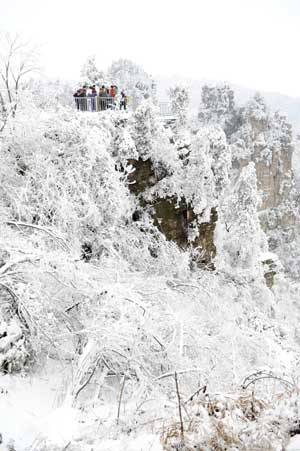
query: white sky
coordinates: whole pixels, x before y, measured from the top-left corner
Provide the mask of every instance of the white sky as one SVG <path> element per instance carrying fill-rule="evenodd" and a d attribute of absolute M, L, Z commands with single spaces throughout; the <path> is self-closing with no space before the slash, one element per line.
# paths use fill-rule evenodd
<path fill-rule="evenodd" d="M 193 78 L 209 78 L 228 81 L 256 89 L 281 92 L 293 96 L 300 96 L 300 60 L 299 55 L 300 31 L 300 0 L 104 0 L 4 0 L 0 0 L 0 29 L 12 32 L 21 32 L 41 45 L 45 70 L 49 75 L 77 79 L 83 62 L 87 56 L 95 54 L 100 68 L 105 68 L 114 60 L 121 57 L 131 59 L 142 66 L 153 75 L 169 75 L 176 74 Z"/>

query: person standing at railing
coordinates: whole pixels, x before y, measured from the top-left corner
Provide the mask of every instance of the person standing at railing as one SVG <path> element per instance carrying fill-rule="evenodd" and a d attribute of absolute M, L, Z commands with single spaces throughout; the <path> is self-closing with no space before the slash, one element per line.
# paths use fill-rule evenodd
<path fill-rule="evenodd" d="M 78 110 L 82 111 L 86 111 L 86 98 L 85 100 L 86 95 L 86 91 L 85 87 L 82 87 L 78 89 L 77 90 L 73 95 L 73 96 L 75 99 L 75 103 Z"/>
<path fill-rule="evenodd" d="M 97 98 L 96 100 L 97 95 L 96 86 L 94 85 L 92 86 L 91 87 L 91 95 L 92 99 L 91 97 L 92 107 L 92 111 L 96 111 L 96 104 Z"/>
<path fill-rule="evenodd" d="M 115 91 L 113 86 L 111 85 L 109 89 L 109 93 L 110 97 L 114 98 L 115 96 Z"/>
<path fill-rule="evenodd" d="M 87 111 L 91 112 L 92 110 L 92 90 L 90 86 L 89 89 L 88 87 L 86 91 Z"/>
<path fill-rule="evenodd" d="M 107 94 L 106 89 L 104 85 L 101 86 L 99 93 L 99 109 L 102 111 L 106 109 L 106 100 Z"/>
<path fill-rule="evenodd" d="M 124 110 L 126 110 L 127 102 L 127 97 L 124 91 L 122 89 L 121 93 L 120 108 L 121 111 L 123 107 Z"/>
<path fill-rule="evenodd" d="M 113 85 L 111 85 L 109 91 L 110 103 L 110 107 L 111 109 L 115 109 L 115 94 L 116 96 L 115 90 Z"/>
<path fill-rule="evenodd" d="M 80 89 L 82 88 L 78 89 L 77 90 L 73 95 L 73 97 L 74 97 L 77 110 L 80 110 L 80 102 L 79 97 Z"/>
<path fill-rule="evenodd" d="M 87 111 L 87 101 L 86 97 L 87 93 L 87 87 L 85 84 L 80 90 L 79 96 L 80 98 L 80 110 L 83 111 Z"/>

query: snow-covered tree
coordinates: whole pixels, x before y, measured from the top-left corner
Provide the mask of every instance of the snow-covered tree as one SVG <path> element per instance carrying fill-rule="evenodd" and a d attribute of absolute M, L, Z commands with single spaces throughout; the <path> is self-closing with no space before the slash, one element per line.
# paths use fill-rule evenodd
<path fill-rule="evenodd" d="M 223 194 L 227 189 L 229 184 L 232 160 L 231 151 L 231 147 L 227 143 L 226 135 L 220 126 L 209 126 L 203 128 L 199 130 L 198 135 L 209 140 L 209 152 L 212 159 L 211 166 L 214 177 L 215 188 L 216 192 L 216 197 L 220 200 Z"/>
<path fill-rule="evenodd" d="M 152 101 L 155 97 L 155 84 L 151 76 L 145 72 L 142 67 L 127 59 L 120 59 L 113 62 L 108 69 L 107 74 L 108 79 L 126 93 L 129 98 L 129 101 L 134 109 L 143 99 L 152 98 Z"/>
<path fill-rule="evenodd" d="M 176 116 L 178 127 L 187 127 L 188 119 L 188 114 L 190 99 L 189 89 L 183 85 L 177 85 L 168 89 L 168 94 L 170 99 L 172 112 Z"/>
<path fill-rule="evenodd" d="M 260 92 L 256 92 L 251 100 L 247 102 L 246 109 L 246 114 L 250 119 L 260 121 L 267 121 L 269 114 L 269 110 L 263 97 Z"/>
<path fill-rule="evenodd" d="M 168 89 L 168 94 L 170 99 L 171 109 L 176 119 L 176 121 L 172 129 L 172 139 L 177 149 L 178 154 L 183 158 L 189 153 L 191 144 L 191 139 L 190 122 L 189 111 L 190 95 L 188 87 L 184 85 L 176 85 Z"/>
<path fill-rule="evenodd" d="M 257 191 L 257 182 L 255 166 L 251 161 L 242 171 L 233 191 L 223 202 L 219 209 L 219 223 L 216 236 L 217 250 L 217 267 L 233 272 L 233 274 L 240 274 L 250 278 L 262 274 L 261 265 L 261 253 L 268 251 L 267 241 L 260 225 L 257 211 L 260 200 Z"/>
<path fill-rule="evenodd" d="M 95 55 L 91 55 L 93 56 L 88 57 L 86 61 L 83 65 L 81 69 L 81 73 L 80 74 L 82 78 L 82 82 L 91 85 L 103 83 L 105 76 L 103 71 L 99 70 L 96 64 L 96 59 Z"/>
<path fill-rule="evenodd" d="M 10 116 L 14 117 L 16 113 L 20 100 L 20 96 L 23 86 L 24 81 L 34 72 L 38 71 L 38 55 L 36 49 L 29 43 L 25 41 L 19 36 L 11 36 L 10 34 L 1 32 L 0 35 L 0 132 L 3 130 Z"/>
<path fill-rule="evenodd" d="M 33 102 L 35 106 L 43 110 L 47 110 L 55 108 L 61 106 L 73 106 L 73 98 L 74 88 L 72 84 L 66 81 L 59 79 L 54 80 L 45 78 L 41 79 L 36 78 L 36 79 L 31 78 L 26 85 L 25 100 L 27 102 Z"/>
<path fill-rule="evenodd" d="M 134 140 L 137 153 L 141 159 L 146 160 L 152 155 L 153 149 L 155 145 L 155 141 L 161 128 L 158 122 L 157 108 L 153 104 L 151 99 L 147 99 L 142 102 L 137 108 L 134 113 L 132 119 L 132 136 Z"/>
<path fill-rule="evenodd" d="M 256 146 L 264 145 L 266 140 L 265 136 L 270 133 L 272 126 L 271 124 L 272 116 L 268 108 L 264 99 L 258 91 L 245 105 L 238 110 L 237 128 L 230 138 L 230 142 L 233 144 L 234 150 L 237 159 L 253 159 Z"/>
<path fill-rule="evenodd" d="M 117 164 L 120 164 L 120 167 L 124 169 L 126 167 L 128 159 L 138 159 L 139 157 L 132 134 L 132 130 L 130 126 L 128 126 L 128 118 L 121 115 L 120 116 L 116 114 L 113 118 L 114 128 L 112 142 L 112 154 Z"/>
<path fill-rule="evenodd" d="M 213 86 L 205 85 L 202 87 L 201 98 L 201 103 L 199 108 L 198 117 L 199 120 L 202 125 L 217 124 L 221 126 L 225 132 L 227 137 L 229 137 L 233 131 L 235 126 L 235 118 L 236 112 L 235 108 L 234 91 L 227 83 Z"/>

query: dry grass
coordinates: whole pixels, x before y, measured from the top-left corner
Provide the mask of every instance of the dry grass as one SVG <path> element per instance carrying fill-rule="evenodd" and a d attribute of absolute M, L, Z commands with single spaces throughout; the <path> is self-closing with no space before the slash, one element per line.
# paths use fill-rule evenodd
<path fill-rule="evenodd" d="M 263 411 L 267 408 L 267 404 L 255 396 L 253 392 L 243 392 L 237 395 L 211 396 L 206 394 L 202 394 L 196 399 L 185 406 L 186 416 L 184 423 L 184 442 L 180 429 L 180 422 L 174 421 L 162 434 L 161 440 L 165 450 L 172 451 L 176 450 L 187 451 L 226 451 L 242 445 L 235 425 L 237 421 L 246 424 L 256 420 Z"/>

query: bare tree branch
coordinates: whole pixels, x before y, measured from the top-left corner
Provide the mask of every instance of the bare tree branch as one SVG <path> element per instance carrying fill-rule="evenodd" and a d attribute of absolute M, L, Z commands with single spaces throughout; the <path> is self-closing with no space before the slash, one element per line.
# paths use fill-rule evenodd
<path fill-rule="evenodd" d="M 118 405 L 117 420 L 117 424 L 119 424 L 120 411 L 122 399 L 123 394 L 126 380 L 126 375 L 124 374 L 122 383 L 120 393 Z"/>
<path fill-rule="evenodd" d="M 46 233 L 56 242 L 65 250 L 69 251 L 70 250 L 68 245 L 67 244 L 64 239 L 58 236 L 53 232 L 47 228 L 32 224 L 28 223 L 11 221 L 7 221 L 7 225 L 18 227 L 23 227 L 32 228 L 43 232 Z"/>
<path fill-rule="evenodd" d="M 178 380 L 177 373 L 176 370 L 174 374 L 176 390 L 178 402 L 179 415 L 180 421 L 180 425 L 181 439 L 183 443 L 184 437 L 184 429 L 182 415 L 181 402 Z"/>
<path fill-rule="evenodd" d="M 14 37 L 10 35 L 1 33 L 0 36 L 0 91 L 3 90 L 0 94 L 0 133 L 4 130 L 10 116 L 14 117 L 18 108 L 19 100 L 19 96 L 21 84 L 28 74 L 32 73 L 38 70 L 37 58 L 38 56 L 36 49 L 32 47 L 29 41 L 23 41 L 17 33 Z"/>
<path fill-rule="evenodd" d="M 74 399 L 76 400 L 81 391 L 88 385 L 92 378 L 102 358 L 102 355 L 99 355 L 94 364 L 93 368 L 90 374 L 86 380 L 78 389 L 75 394 Z"/>

